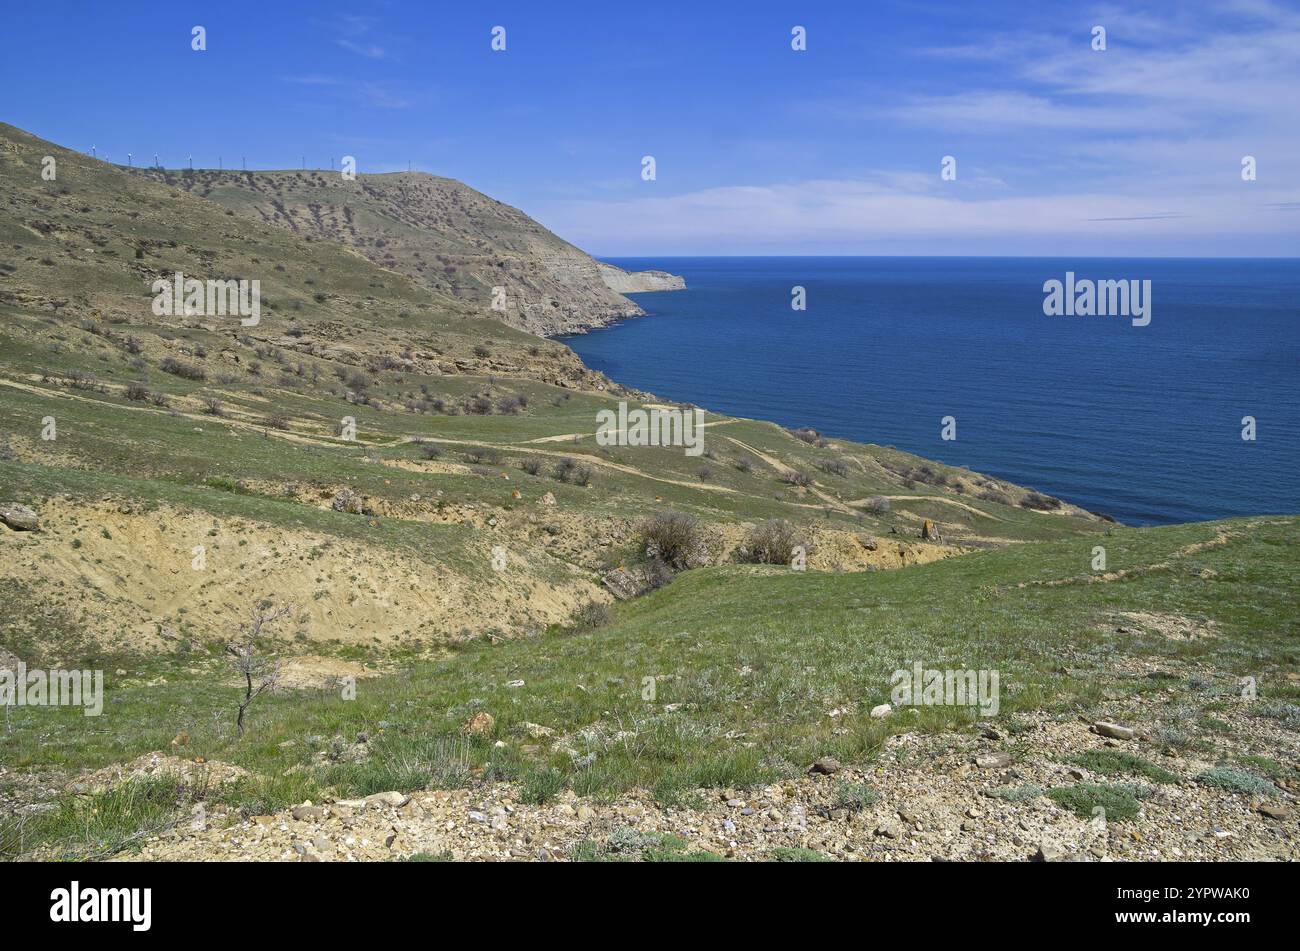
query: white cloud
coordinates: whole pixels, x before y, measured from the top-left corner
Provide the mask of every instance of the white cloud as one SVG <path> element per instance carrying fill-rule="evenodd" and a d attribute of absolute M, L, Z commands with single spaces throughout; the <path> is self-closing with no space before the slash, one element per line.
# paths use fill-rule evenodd
<path fill-rule="evenodd" d="M 716 254 L 828 252 L 855 253 L 896 245 L 899 253 L 916 253 L 919 247 L 945 248 L 954 253 L 1002 253 L 1008 239 L 1027 239 L 1030 253 L 1114 253 L 1115 240 L 1143 239 L 1157 248 L 1166 239 L 1171 253 L 1292 255 L 1300 252 L 1294 217 L 1269 204 L 1294 199 L 1294 192 L 1254 189 L 1259 182 L 1188 200 L 1169 195 L 1137 195 L 1091 192 L 1067 195 L 973 198 L 950 194 L 938 187 L 924 193 L 858 180 L 820 180 L 791 184 L 713 188 L 678 195 L 606 201 L 551 201 L 528 209 L 545 224 L 576 244 L 605 253 Z M 1248 236 L 1249 250 L 1223 246 L 1229 236 Z"/>

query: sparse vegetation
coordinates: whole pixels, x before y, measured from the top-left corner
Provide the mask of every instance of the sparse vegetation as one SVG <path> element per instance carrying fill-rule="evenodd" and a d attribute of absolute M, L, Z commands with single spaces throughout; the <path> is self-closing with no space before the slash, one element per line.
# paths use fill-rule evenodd
<path fill-rule="evenodd" d="M 746 560 L 762 564 L 790 565 L 794 558 L 796 547 L 807 547 L 800 534 L 789 520 L 781 519 L 772 519 L 764 522 L 751 531 L 745 542 Z"/>
<path fill-rule="evenodd" d="M 700 523 L 693 517 L 679 512 L 666 511 L 657 513 L 643 522 L 639 530 L 641 546 L 648 558 L 660 560 L 675 570 L 683 570 L 699 563 L 704 547 L 704 539 Z"/>
<path fill-rule="evenodd" d="M 184 379 L 190 380 L 201 381 L 206 379 L 206 372 L 200 367 L 185 363 L 169 356 L 164 358 L 160 364 L 160 368 L 165 372 Z"/>
<path fill-rule="evenodd" d="M 1070 758 L 1070 762 L 1084 767 L 1094 772 L 1106 775 L 1125 773 L 1140 775 L 1159 783 L 1172 783 L 1177 781 L 1177 777 L 1172 773 L 1147 760 L 1126 751 L 1103 748 L 1088 751 Z"/>
<path fill-rule="evenodd" d="M 1198 782 L 1244 795 L 1271 796 L 1277 795 L 1278 789 L 1273 783 L 1247 770 L 1226 766 L 1215 766 L 1198 773 L 1196 777 Z"/>
<path fill-rule="evenodd" d="M 1093 819 L 1103 815 L 1107 821 L 1120 822 L 1134 818 L 1138 814 L 1139 802 L 1131 787 L 1082 783 L 1074 786 L 1050 788 L 1045 794 L 1062 807 L 1068 809 L 1083 819 Z"/>
<path fill-rule="evenodd" d="M 555 465 L 554 478 L 563 483 L 581 486 L 590 486 L 593 476 L 591 468 L 571 458 L 565 458 Z"/>

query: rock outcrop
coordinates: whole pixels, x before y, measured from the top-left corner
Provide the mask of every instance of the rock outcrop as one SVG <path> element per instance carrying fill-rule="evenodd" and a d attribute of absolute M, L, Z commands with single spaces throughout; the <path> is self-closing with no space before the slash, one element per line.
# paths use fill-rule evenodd
<path fill-rule="evenodd" d="M 0 521 L 12 529 L 18 531 L 35 531 L 39 529 L 39 519 L 35 512 L 26 506 L 15 503 L 0 503 Z"/>
<path fill-rule="evenodd" d="M 685 282 L 682 277 L 658 270 L 628 272 L 608 263 L 598 262 L 600 276 L 608 287 L 617 293 L 622 294 L 679 290 L 685 289 Z"/>
<path fill-rule="evenodd" d="M 317 170 L 251 172 L 188 170 L 130 169 L 133 174 L 196 193 L 235 214 L 299 234 L 339 242 L 382 267 L 398 272 L 440 295 L 456 299 L 515 328 L 543 336 L 582 332 L 645 312 L 621 294 L 684 288 L 683 279 L 660 271 L 632 273 L 598 262 L 515 208 L 495 200 L 458 181 L 418 172 L 357 175 L 354 180 Z"/>

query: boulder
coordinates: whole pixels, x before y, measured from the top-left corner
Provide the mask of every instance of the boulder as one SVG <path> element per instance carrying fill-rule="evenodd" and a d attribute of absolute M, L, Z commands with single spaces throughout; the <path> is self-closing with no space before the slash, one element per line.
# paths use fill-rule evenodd
<path fill-rule="evenodd" d="M 831 757 L 824 757 L 813 762 L 809 768 L 808 772 L 817 774 L 832 775 L 841 771 L 842 765 L 835 759 Z"/>
<path fill-rule="evenodd" d="M 647 565 L 639 565 L 629 568 L 621 566 L 606 573 L 602 578 L 602 582 L 606 589 L 619 600 L 628 600 L 664 585 L 671 577 L 671 572 L 660 563 L 651 562 Z"/>
<path fill-rule="evenodd" d="M 345 487 L 336 494 L 331 504 L 333 511 L 359 515 L 372 516 L 378 514 L 367 500 L 350 489 Z"/>
<path fill-rule="evenodd" d="M 1136 737 L 1136 732 L 1133 728 L 1124 726 L 1108 721 L 1099 721 L 1093 725 L 1093 730 L 1099 735 L 1122 740 L 1132 740 Z"/>
<path fill-rule="evenodd" d="M 393 808 L 398 808 L 407 804 L 412 799 L 409 795 L 396 791 L 389 791 L 369 795 L 363 800 L 367 806 L 385 806 Z"/>
<path fill-rule="evenodd" d="M 491 714 L 484 712 L 479 712 L 470 717 L 461 728 L 463 733 L 473 736 L 490 734 L 495 727 L 495 719 Z"/>
<path fill-rule="evenodd" d="M 12 529 L 18 531 L 39 531 L 39 520 L 35 512 L 26 506 L 16 503 L 0 503 L 0 521 Z"/>

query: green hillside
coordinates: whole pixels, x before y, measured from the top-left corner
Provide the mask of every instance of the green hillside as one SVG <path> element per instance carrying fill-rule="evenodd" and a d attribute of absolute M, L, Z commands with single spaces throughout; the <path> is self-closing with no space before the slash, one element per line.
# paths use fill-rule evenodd
<path fill-rule="evenodd" d="M 1103 833 L 1107 848 L 1211 857 L 1295 857 L 1293 826 L 1275 826 L 1297 792 L 1297 517 L 1282 516 L 1133 530 L 1026 487 L 875 446 L 705 411 L 702 452 L 599 444 L 598 413 L 620 406 L 679 411 L 590 370 L 567 347 L 510 325 L 553 298 L 572 317 L 595 306 L 548 270 L 558 237 L 457 183 L 386 176 L 345 183 L 313 173 L 139 173 L 105 164 L 0 124 L 0 506 L 31 509 L 0 528 L 0 673 L 17 664 L 105 671 L 107 703 L 97 719 L 65 707 L 7 707 L 0 737 L 0 855 L 103 857 L 144 848 L 167 858 L 239 857 L 229 839 L 268 841 L 263 858 L 303 857 L 294 805 L 334 839 L 346 834 L 319 805 L 388 791 L 395 812 L 356 857 L 624 856 L 672 857 L 1021 857 L 1022 842 L 980 831 L 994 799 L 1000 828 L 1096 851 L 1083 823 L 1099 803 L 1135 825 Z M 999 674 L 998 714 L 956 703 L 872 712 L 891 700 L 891 673 L 916 665 Z M 152 283 L 173 276 L 261 281 L 261 321 L 155 312 Z M 279 610 L 261 650 L 283 664 L 284 680 L 252 706 L 243 738 L 233 728 L 239 690 L 227 645 L 258 613 Z M 498 320 L 476 298 L 503 273 L 527 276 L 529 308 Z M 1232 843 L 1172 822 L 1142 824 L 1167 812 L 1232 828 Z M 200 805 L 215 818 L 191 836 L 180 821 Z M 1091 729 L 1097 719 L 1121 723 L 1117 738 Z M 840 762 L 809 777 L 809 764 L 828 756 Z M 934 818 L 907 821 L 918 801 Z"/>

